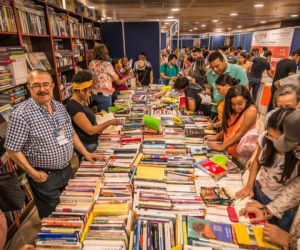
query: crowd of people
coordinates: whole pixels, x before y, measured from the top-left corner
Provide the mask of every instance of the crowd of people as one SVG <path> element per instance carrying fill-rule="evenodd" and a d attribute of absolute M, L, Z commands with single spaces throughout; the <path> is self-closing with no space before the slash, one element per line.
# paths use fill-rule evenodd
<path fill-rule="evenodd" d="M 206 129 L 217 129 L 219 134 L 205 137 L 211 150 L 226 151 L 233 159 L 243 163 L 250 172 L 248 181 L 244 188 L 236 193 L 236 197 L 242 199 L 248 196 L 255 199 L 240 213 L 244 214 L 253 213 L 257 216 L 254 220 L 269 220 L 272 224 L 268 224 L 264 229 L 264 238 L 283 247 L 297 248 L 297 240 L 300 236 L 300 212 L 296 210 L 299 205 L 300 172 L 299 168 L 300 152 L 300 134 L 298 129 L 300 125 L 300 81 L 299 74 L 295 74 L 300 56 L 300 49 L 292 52 L 291 57 L 279 61 L 274 74 L 270 62 L 272 54 L 266 47 L 261 55 L 256 48 L 249 55 L 240 49 L 224 48 L 213 51 L 196 47 L 192 49 L 183 48 L 174 53 L 170 53 L 166 50 L 162 51 L 160 70 L 160 83 L 166 85 L 172 84 L 175 90 L 185 95 L 187 102 L 184 108 L 194 113 L 200 113 L 211 117 L 211 122 Z M 74 148 L 78 155 L 92 161 L 100 157 L 93 152 L 97 149 L 98 134 L 111 125 L 118 125 L 118 120 L 114 119 L 97 126 L 95 111 L 90 106 L 90 99 L 95 102 L 99 111 L 108 111 L 121 90 L 127 90 L 135 78 L 136 86 L 146 86 L 155 82 L 152 66 L 144 52 L 140 53 L 134 64 L 127 57 L 111 59 L 107 48 L 103 43 L 94 47 L 93 59 L 90 63 L 88 69 L 77 72 L 72 79 L 73 94 L 64 106 L 53 99 L 53 79 L 47 71 L 35 70 L 28 74 L 28 89 L 32 97 L 25 101 L 14 111 L 10 120 L 6 137 L 5 147 L 11 157 L 27 174 L 40 218 L 48 217 L 59 202 L 61 191 L 73 175 L 70 163 Z M 255 103 L 264 72 L 272 79 L 272 98 L 269 112 L 266 117 L 266 127 L 263 133 L 259 135 L 256 125 L 258 110 Z"/>

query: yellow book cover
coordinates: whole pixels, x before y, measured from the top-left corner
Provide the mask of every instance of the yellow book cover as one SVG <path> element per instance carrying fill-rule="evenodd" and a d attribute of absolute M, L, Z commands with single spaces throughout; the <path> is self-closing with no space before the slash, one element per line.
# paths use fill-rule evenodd
<path fill-rule="evenodd" d="M 135 178 L 142 179 L 155 180 L 159 181 L 163 181 L 165 176 L 164 175 L 165 170 L 164 168 L 154 167 L 149 167 L 139 166 L 137 169 L 136 175 Z"/>
<path fill-rule="evenodd" d="M 111 204 L 96 204 L 94 208 L 93 213 L 95 213 L 98 215 L 127 215 L 129 210 L 129 204 L 127 203 L 115 203 Z"/>
<path fill-rule="evenodd" d="M 183 237 L 184 245 L 187 245 L 188 244 L 187 233 L 187 222 L 188 221 L 184 220 L 183 219 L 182 224 L 183 230 L 182 228 L 183 233 Z"/>
<path fill-rule="evenodd" d="M 254 226 L 253 225 L 253 230 L 258 246 L 261 247 L 270 249 L 274 249 L 278 250 L 280 249 L 279 247 L 268 242 L 263 239 L 263 229 L 262 227 Z"/>
<path fill-rule="evenodd" d="M 247 226 L 242 224 L 233 224 L 233 228 L 237 239 L 237 243 L 243 245 L 251 245 L 251 242 L 248 231 Z"/>
<path fill-rule="evenodd" d="M 176 216 L 176 220 L 175 231 L 175 240 L 176 246 L 180 245 L 179 244 L 179 237 L 178 232 L 179 234 L 178 230 L 179 232 L 179 216 Z M 172 249 L 175 249 L 177 247 L 174 248 Z"/>

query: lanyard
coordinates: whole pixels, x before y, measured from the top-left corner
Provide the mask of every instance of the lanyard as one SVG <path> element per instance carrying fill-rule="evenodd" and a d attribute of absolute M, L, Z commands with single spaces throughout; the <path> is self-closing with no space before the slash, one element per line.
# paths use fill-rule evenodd
<path fill-rule="evenodd" d="M 54 129 L 54 131 L 56 131 L 60 130 L 60 125 L 58 117 L 56 116 L 56 112 L 53 112 L 53 113 L 52 117 L 49 112 L 43 107 L 40 107 L 40 111 L 42 112 L 43 116 L 45 116 L 48 120 Z"/>

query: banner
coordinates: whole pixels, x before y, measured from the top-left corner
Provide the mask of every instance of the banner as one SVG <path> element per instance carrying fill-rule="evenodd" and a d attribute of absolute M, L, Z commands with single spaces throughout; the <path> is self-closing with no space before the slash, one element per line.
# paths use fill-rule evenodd
<path fill-rule="evenodd" d="M 261 54 L 262 52 L 262 47 L 267 47 L 272 53 L 272 58 L 271 62 L 272 66 L 275 66 L 279 60 L 283 58 L 287 58 L 289 56 L 294 32 L 294 28 L 292 27 L 287 27 L 289 28 L 284 28 L 262 31 L 257 31 L 253 33 L 253 36 L 251 48 L 258 48 Z"/>

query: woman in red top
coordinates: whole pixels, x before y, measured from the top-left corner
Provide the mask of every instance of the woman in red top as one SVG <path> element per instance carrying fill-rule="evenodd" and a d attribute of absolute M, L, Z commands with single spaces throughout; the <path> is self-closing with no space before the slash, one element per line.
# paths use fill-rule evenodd
<path fill-rule="evenodd" d="M 130 78 L 131 80 L 131 76 L 126 76 L 126 74 L 122 73 L 122 67 L 123 69 L 122 63 L 122 59 L 120 58 L 115 58 L 112 63 L 115 71 L 119 78 L 117 81 L 116 78 L 113 82 L 113 86 L 116 92 L 119 91 L 123 90 L 127 90 L 128 88 L 127 84 L 126 83 Z"/>

